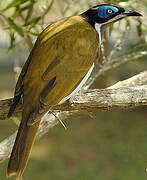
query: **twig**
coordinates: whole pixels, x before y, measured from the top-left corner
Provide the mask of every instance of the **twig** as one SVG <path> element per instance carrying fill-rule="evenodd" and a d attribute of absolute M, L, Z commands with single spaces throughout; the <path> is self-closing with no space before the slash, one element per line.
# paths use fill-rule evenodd
<path fill-rule="evenodd" d="M 133 61 L 143 57 L 147 56 L 147 51 L 142 51 L 138 52 L 135 52 L 128 54 L 115 57 L 113 60 L 109 61 L 102 66 L 101 65 L 101 69 L 90 77 L 86 84 L 86 88 L 90 87 L 99 76 L 103 74 L 107 71 L 113 68 L 115 68 L 119 66 L 120 66 L 120 65 L 133 60 Z"/>

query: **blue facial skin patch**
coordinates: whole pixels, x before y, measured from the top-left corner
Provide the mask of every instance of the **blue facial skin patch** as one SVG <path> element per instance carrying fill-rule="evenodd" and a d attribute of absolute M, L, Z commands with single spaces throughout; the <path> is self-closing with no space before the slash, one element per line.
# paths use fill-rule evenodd
<path fill-rule="evenodd" d="M 105 5 L 101 6 L 97 9 L 98 16 L 101 18 L 107 18 L 113 15 L 119 11 L 119 9 L 113 6 Z"/>

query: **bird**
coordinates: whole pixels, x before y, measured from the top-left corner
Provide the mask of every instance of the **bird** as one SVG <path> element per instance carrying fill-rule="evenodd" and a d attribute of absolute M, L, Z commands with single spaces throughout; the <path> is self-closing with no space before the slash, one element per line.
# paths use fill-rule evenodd
<path fill-rule="evenodd" d="M 7 177 L 15 175 L 17 180 L 21 180 L 28 161 L 31 150 L 35 140 L 36 135 L 41 119 L 53 106 L 64 103 L 70 99 L 74 94 L 80 90 L 87 80 L 100 56 L 101 34 L 101 28 L 129 16 L 141 16 L 141 14 L 135 11 L 109 4 L 99 4 L 78 15 L 67 17 L 57 21 L 47 26 L 39 35 L 34 45 L 26 62 L 23 67 L 17 82 L 12 103 L 9 110 L 8 117 L 11 117 L 20 101 L 22 99 L 23 103 L 21 120 L 18 131 L 8 164 L 7 173 Z"/>

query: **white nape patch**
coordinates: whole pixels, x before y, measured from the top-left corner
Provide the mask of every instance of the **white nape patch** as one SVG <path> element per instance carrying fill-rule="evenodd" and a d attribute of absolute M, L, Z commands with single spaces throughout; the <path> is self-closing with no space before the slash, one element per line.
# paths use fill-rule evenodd
<path fill-rule="evenodd" d="M 101 29 L 102 25 L 97 23 L 95 23 L 95 28 L 98 33 L 99 37 L 100 45 L 102 44 L 102 40 Z"/>
<path fill-rule="evenodd" d="M 58 104 L 62 104 L 63 103 L 67 100 L 71 98 L 73 95 L 74 97 L 74 93 L 75 95 L 82 87 L 86 82 L 90 76 L 94 67 L 94 63 L 93 63 L 89 70 L 78 86 L 77 85 L 76 89 L 74 89 L 72 93 L 62 99 Z"/>

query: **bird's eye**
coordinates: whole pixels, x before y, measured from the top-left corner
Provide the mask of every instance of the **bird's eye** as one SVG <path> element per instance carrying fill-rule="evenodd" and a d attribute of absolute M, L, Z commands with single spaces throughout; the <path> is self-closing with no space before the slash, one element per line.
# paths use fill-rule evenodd
<path fill-rule="evenodd" d="M 108 5 L 103 5 L 98 8 L 97 9 L 98 16 L 103 19 L 112 18 L 114 18 L 112 16 L 120 11 L 119 10 L 117 7 L 116 7 Z"/>
<path fill-rule="evenodd" d="M 113 12 L 113 10 L 112 9 L 108 9 L 107 12 L 108 14 L 112 14 Z"/>

